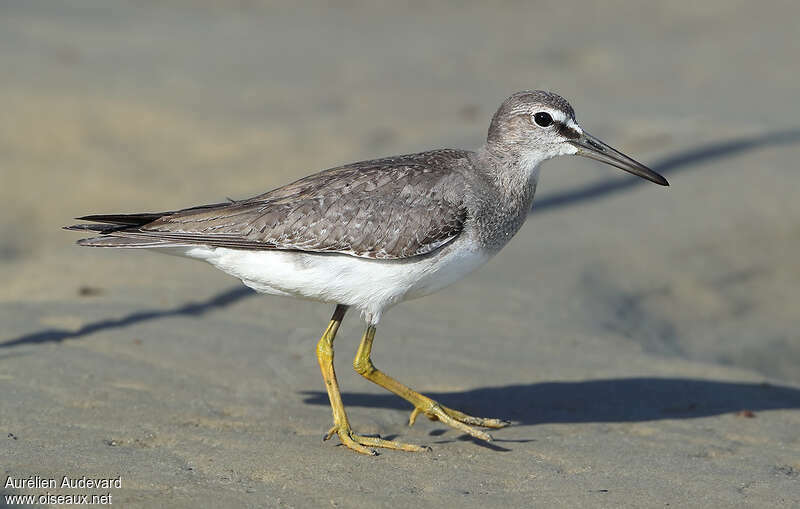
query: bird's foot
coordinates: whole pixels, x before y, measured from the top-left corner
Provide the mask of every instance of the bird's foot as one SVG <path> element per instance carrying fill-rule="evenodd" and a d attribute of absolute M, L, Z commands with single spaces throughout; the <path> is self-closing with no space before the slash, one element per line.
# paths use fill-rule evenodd
<path fill-rule="evenodd" d="M 431 420 L 437 420 L 469 435 L 485 441 L 493 441 L 492 435 L 477 429 L 471 426 L 478 426 L 492 428 L 502 428 L 510 425 L 510 421 L 493 418 L 488 418 L 474 417 L 444 406 L 435 402 L 426 408 L 415 407 L 409 418 L 409 426 L 413 425 L 420 414 L 423 414 Z"/>
<path fill-rule="evenodd" d="M 334 434 L 338 435 L 340 440 L 343 445 L 356 452 L 367 455 L 377 455 L 378 453 L 369 447 L 376 447 L 414 452 L 430 451 L 430 447 L 409 444 L 383 439 L 378 436 L 361 435 L 352 431 L 349 426 L 334 425 L 326 434 L 323 438 L 323 441 L 330 439 Z"/>

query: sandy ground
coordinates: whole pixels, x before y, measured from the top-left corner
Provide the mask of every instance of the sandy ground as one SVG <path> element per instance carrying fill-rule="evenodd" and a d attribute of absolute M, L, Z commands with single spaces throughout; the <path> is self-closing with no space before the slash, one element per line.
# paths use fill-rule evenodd
<path fill-rule="evenodd" d="M 787 507 L 800 505 L 800 140 L 799 71 L 796 2 L 670 2 L 644 9 L 639 2 L 581 3 L 555 2 L 412 4 L 346 2 L 343 8 L 276 6 L 259 2 L 1 2 L 0 7 L 0 201 L 0 472 L 14 478 L 121 477 L 122 489 L 0 489 L 3 494 L 106 494 L 122 507 L 426 507 Z M 363 325 L 351 315 L 337 339 L 339 376 L 355 428 L 433 447 L 431 454 L 385 453 L 372 459 L 319 440 L 331 420 L 313 349 L 332 309 L 328 305 L 256 296 L 210 266 L 156 254 L 80 249 L 60 226 L 85 213 L 168 209 L 253 195 L 317 170 L 350 161 L 443 146 L 478 147 L 495 108 L 511 91 L 547 87 L 570 98 L 585 128 L 667 175 L 673 186 L 665 190 L 585 159 L 548 162 L 530 222 L 503 252 L 479 272 L 437 295 L 401 305 L 387 314 L 376 338 L 375 363 L 409 384 L 469 413 L 513 419 L 515 426 L 496 432 L 493 444 L 477 443 L 428 420 L 407 428 L 408 405 L 360 378 L 348 368 Z"/>

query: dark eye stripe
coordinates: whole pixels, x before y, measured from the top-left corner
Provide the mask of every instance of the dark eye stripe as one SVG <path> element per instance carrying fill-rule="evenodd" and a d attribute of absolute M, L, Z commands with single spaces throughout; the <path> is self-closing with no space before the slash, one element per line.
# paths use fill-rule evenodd
<path fill-rule="evenodd" d="M 570 127 L 563 123 L 559 123 L 558 133 L 569 139 L 576 139 L 580 137 L 580 133 L 575 129 Z"/>

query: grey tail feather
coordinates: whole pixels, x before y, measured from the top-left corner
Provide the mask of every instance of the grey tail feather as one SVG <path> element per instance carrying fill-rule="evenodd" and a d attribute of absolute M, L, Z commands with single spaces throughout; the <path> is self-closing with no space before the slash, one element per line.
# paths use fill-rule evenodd
<path fill-rule="evenodd" d="M 78 240 L 77 244 L 81 246 L 93 247 L 116 248 L 161 248 L 185 246 L 187 244 L 180 244 L 173 241 L 148 238 L 136 238 L 108 236 L 102 236 L 87 238 Z"/>
<path fill-rule="evenodd" d="M 158 248 L 187 246 L 189 244 L 174 240 L 123 236 L 115 236 L 114 233 L 137 228 L 145 225 L 167 215 L 175 213 L 175 211 L 168 212 L 123 214 L 100 214 L 83 216 L 75 219 L 86 221 L 91 221 L 95 223 L 65 226 L 64 229 L 75 231 L 87 231 L 100 233 L 101 236 L 78 240 L 77 245 L 95 247 L 122 248 Z M 217 207 L 225 204 L 211 204 L 181 210 L 183 211 L 207 209 Z"/>
<path fill-rule="evenodd" d="M 64 226 L 63 229 L 73 231 L 88 231 L 104 233 L 108 233 L 130 227 L 126 225 L 104 224 L 80 224 L 76 225 Z"/>

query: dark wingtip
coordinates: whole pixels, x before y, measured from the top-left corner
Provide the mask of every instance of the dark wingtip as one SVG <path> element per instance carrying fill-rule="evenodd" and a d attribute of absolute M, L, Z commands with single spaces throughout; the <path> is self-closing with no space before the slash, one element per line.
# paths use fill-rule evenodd
<path fill-rule="evenodd" d="M 87 224 L 75 224 L 73 225 L 62 226 L 62 229 L 72 231 L 96 231 L 96 227 L 101 226 L 107 226 L 105 225 L 101 225 L 93 224 L 95 225 Z"/>
<path fill-rule="evenodd" d="M 89 221 L 119 225 L 138 226 L 151 222 L 168 213 L 137 213 L 135 214 L 96 214 L 88 215 L 76 218 L 78 220 L 85 221 Z"/>

